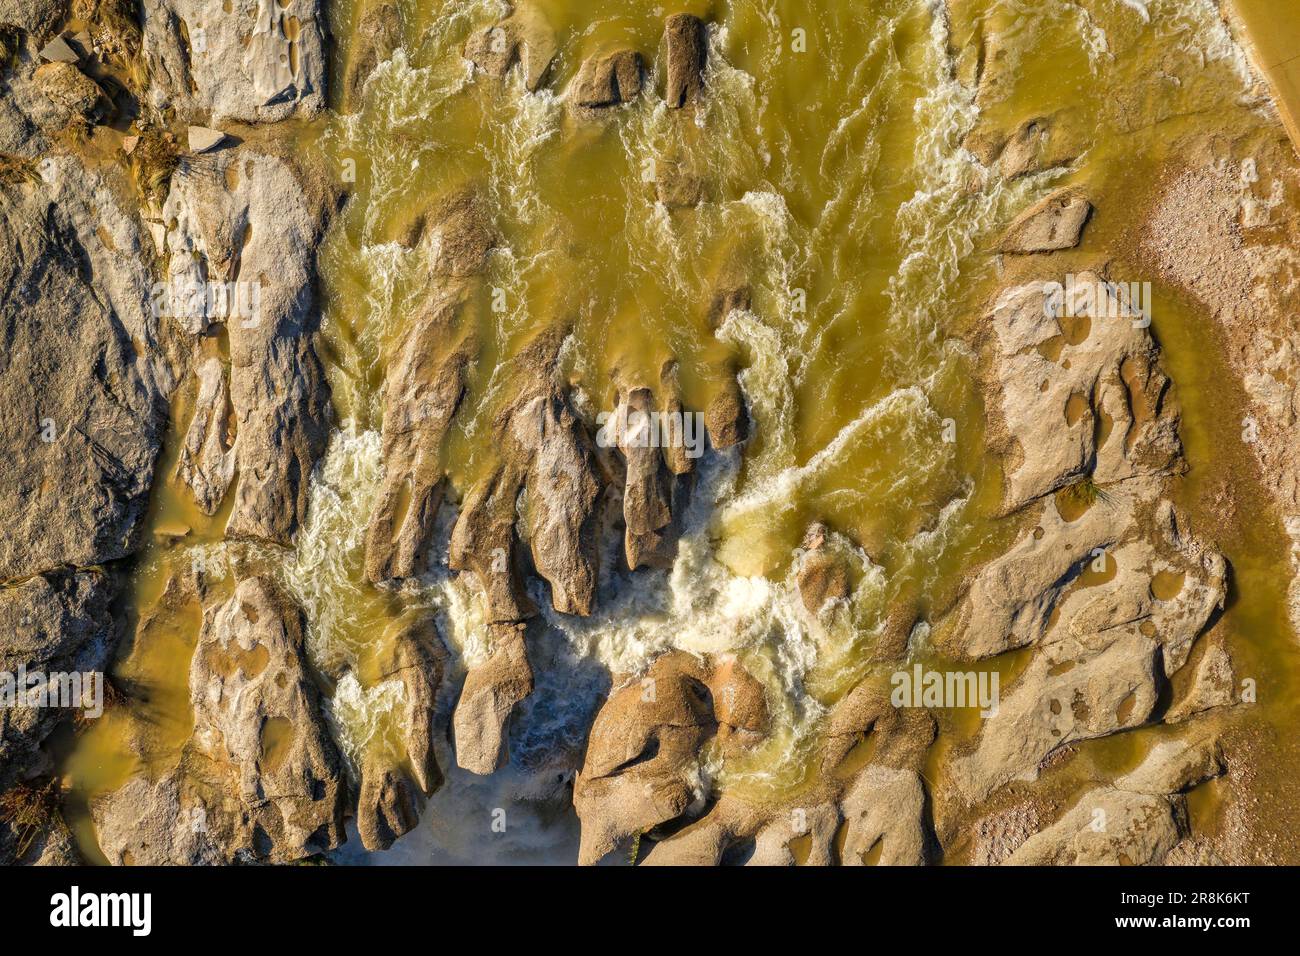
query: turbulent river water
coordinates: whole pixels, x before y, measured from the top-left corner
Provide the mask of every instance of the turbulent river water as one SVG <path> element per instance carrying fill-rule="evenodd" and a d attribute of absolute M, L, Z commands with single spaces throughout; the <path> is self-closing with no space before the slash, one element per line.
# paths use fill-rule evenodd
<path fill-rule="evenodd" d="M 420 827 L 384 854 L 365 854 L 353 838 L 339 860 L 505 862 L 575 860 L 577 820 L 561 800 L 553 754 L 581 749 L 611 672 L 636 672 L 665 649 L 733 653 L 768 686 L 776 731 L 753 754 L 708 762 L 709 786 L 759 799 L 793 793 L 808 780 L 810 742 L 829 705 L 881 665 L 874 649 L 891 628 L 910 627 L 913 658 L 928 659 L 927 622 L 948 608 L 968 571 L 1007 548 L 1018 524 L 998 515 L 1002 471 L 984 447 L 982 402 L 967 336 L 998 277 L 995 239 L 1017 213 L 1055 187 L 1084 180 L 1103 198 L 1094 228 L 1100 241 L 1125 233 L 1125 198 L 1160 169 L 1172 128 L 1264 122 L 1241 103 L 1248 70 L 1211 0 L 983 0 L 961 5 L 1006 31 L 1009 85 L 985 111 L 1009 122 L 1068 109 L 1090 142 L 1070 165 L 1016 179 L 982 181 L 962 140 L 979 119 L 974 90 L 954 63 L 956 25 L 933 0 L 755 0 L 663 6 L 631 0 L 543 0 L 560 47 L 548 84 L 530 94 L 516 70 L 502 84 L 476 78 L 460 52 L 468 34 L 508 12 L 502 3 L 402 0 L 402 47 L 374 73 L 356 110 L 300 129 L 300 149 L 323 151 L 353 195 L 322 246 L 323 338 L 337 426 L 312 483 L 309 519 L 291 553 L 225 543 L 226 509 L 209 519 L 187 503 L 171 474 L 175 450 L 161 463 L 151 522 L 161 532 L 180 522 L 192 529 L 181 548 L 157 543 L 140 559 L 133 603 L 141 623 L 116 667 L 151 689 L 148 702 L 108 716 L 81 738 L 67 765 L 79 806 L 138 767 L 172 760 L 190 725 L 185 679 L 199 614 L 148 618 L 171 563 L 200 561 L 217 573 L 240 561 L 272 569 L 307 612 L 310 656 L 330 678 L 329 720 L 350 761 L 384 742 L 397 687 L 374 679 L 375 644 L 385 624 L 411 605 L 435 606 L 456 674 L 485 656 L 485 628 L 472 594 L 445 565 L 456 498 L 494 465 L 490 411 L 506 381 L 500 365 L 532 333 L 561 319 L 575 323 L 564 366 L 586 410 L 612 409 L 615 369 L 656 380 L 665 361 L 676 360 L 686 408 L 703 410 L 721 387 L 719 371 L 734 359 L 756 428 L 748 444 L 705 456 L 672 570 L 604 571 L 597 609 L 589 619 L 558 615 L 538 591 L 550 628 L 536 655 L 537 690 L 516 715 L 510 768 L 484 779 L 459 771 L 443 749 L 447 783 L 427 804 Z M 396 593 L 363 582 L 364 531 L 383 471 L 379 430 L 386 358 L 426 290 L 424 253 L 393 241 L 401 222 L 451 189 L 471 184 L 486 194 L 502 239 L 465 314 L 484 345 L 445 453 L 455 492 L 443 511 L 434 572 Z M 694 116 L 668 110 L 656 91 L 595 122 L 574 116 L 561 94 L 587 55 L 618 46 L 642 51 L 658 90 L 664 15 L 683 8 L 709 21 L 708 95 Z M 1220 544 L 1255 597 L 1225 619 L 1250 662 L 1294 688 L 1279 532 L 1263 515 Z M 1155 326 L 1184 406 L 1189 502 L 1217 447 L 1213 359 L 1197 352 L 1193 310 L 1158 288 Z M 802 610 L 791 570 L 804 530 L 823 520 L 855 560 L 851 601 L 825 622 Z M 656 200 L 654 165 L 682 160 L 707 174 L 707 199 L 696 209 L 671 211 Z M 1114 770 L 1135 763 L 1155 731 L 1083 744 L 1082 761 Z M 721 275 L 742 273 L 753 287 L 751 304 L 711 326 L 708 309 Z M 328 4 L 339 80 L 358 17 L 352 0 Z M 942 775 L 942 753 L 974 730 L 974 719 L 943 717 L 931 773 Z M 123 753 L 125 722 L 156 721 L 158 753 Z M 493 808 L 508 807 L 520 824 L 490 840 L 487 822 Z M 1012 675 L 1024 659 L 1016 653 L 983 665 Z M 76 826 L 85 847 L 95 840 L 84 813 Z M 1215 813 L 1211 798 L 1192 811 Z"/>

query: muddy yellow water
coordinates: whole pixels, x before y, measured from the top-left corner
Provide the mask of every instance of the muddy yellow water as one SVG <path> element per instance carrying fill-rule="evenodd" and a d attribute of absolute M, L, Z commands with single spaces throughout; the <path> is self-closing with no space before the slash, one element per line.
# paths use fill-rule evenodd
<path fill-rule="evenodd" d="M 330 685 L 332 718 L 351 758 L 385 734 L 386 695 L 371 670 L 383 626 L 412 604 L 434 605 L 457 662 L 483 654 L 483 630 L 472 596 L 442 568 L 402 594 L 375 591 L 361 580 L 362 534 L 382 471 L 378 438 L 386 362 L 427 291 L 427 261 L 394 241 L 414 214 L 466 186 L 487 198 L 500 240 L 460 319 L 476 329 L 482 348 L 445 454 L 455 501 L 495 463 L 490 417 L 511 388 L 501 366 L 530 334 L 561 321 L 574 328 L 563 371 L 589 413 L 611 409 L 615 376 L 657 384 L 664 363 L 675 362 L 687 409 L 704 409 L 734 362 L 757 428 L 742 455 L 708 456 L 697 482 L 698 521 L 671 573 L 609 574 L 592 620 L 547 616 L 558 638 L 539 668 L 534 714 L 579 748 L 596 695 L 581 661 L 632 672 L 672 646 L 702 652 L 734 651 L 769 688 L 776 726 L 767 744 L 713 768 L 717 787 L 773 799 L 808 784 L 816 724 L 834 700 L 864 678 L 888 679 L 875 651 L 889 633 L 932 621 L 950 606 L 966 574 L 1013 542 L 1021 521 L 998 517 L 1002 471 L 985 450 L 977 355 L 969 344 L 1002 268 L 992 250 L 1005 224 L 1036 199 L 1062 184 L 1086 185 L 1097 209 L 1082 252 L 1121 271 L 1137 215 L 1180 135 L 1221 128 L 1269 136 L 1269 121 L 1243 107 L 1244 63 L 1209 0 L 1148 0 L 1149 18 L 1115 0 L 951 2 L 886 0 L 654 3 L 625 0 L 546 0 L 538 5 L 556 31 L 559 53 L 544 88 L 528 94 L 516 72 L 503 82 L 472 74 L 459 53 L 468 34 L 503 15 L 500 3 L 401 0 L 403 47 L 376 70 L 352 115 L 329 114 L 301 133 L 300 148 L 320 151 L 351 197 L 320 250 L 323 341 L 338 427 L 313 483 L 312 511 L 292 553 L 239 553 L 278 575 L 308 612 L 311 652 Z M 199 612 L 177 607 L 151 618 L 171 563 L 202 554 L 216 566 L 238 549 L 221 541 L 225 515 L 199 516 L 171 475 L 175 451 L 161 465 L 152 522 L 186 532 L 147 549 L 135 577 L 138 628 L 116 667 L 120 679 L 149 689 L 84 735 L 66 767 L 78 799 L 116 784 L 145 757 L 121 752 L 121 720 L 159 720 L 156 761 L 174 758 L 189 720 L 184 679 Z M 1253 721 L 1279 728 L 1294 718 L 1298 667 L 1282 604 L 1285 565 L 1277 519 L 1263 505 L 1214 530 L 1234 567 L 1233 601 L 1220 623 L 1263 689 Z M 1181 401 L 1190 471 L 1178 495 L 1195 512 L 1226 462 L 1217 384 L 1225 374 L 1195 329 L 1209 319 L 1159 288 L 1154 324 Z M 1067 166 L 1009 181 L 982 174 L 961 142 L 978 125 L 1009 131 L 1041 116 L 1080 134 Z M 795 551 L 810 520 L 824 521 L 854 555 L 856 588 L 849 605 L 819 624 L 802 612 L 790 578 Z M 652 67 L 651 92 L 595 121 L 575 116 L 561 93 L 587 55 L 635 48 Z M 663 17 L 683 9 L 711 21 L 707 94 L 698 110 L 668 111 L 661 100 Z M 1141 731 L 1080 746 L 1080 764 L 1106 774 L 1133 765 L 1153 733 Z M 703 203 L 671 211 L 657 201 L 657 183 L 679 169 L 703 179 Z M 357 2 L 327 4 L 338 52 L 331 69 L 337 87 L 354 42 Z M 983 54 L 1004 79 L 977 102 L 968 46 L 981 33 L 1000 37 Z M 753 287 L 751 308 L 710 319 L 714 293 L 737 278 Z M 937 756 L 979 729 L 975 713 L 944 716 Z M 1013 682 L 1029 651 L 979 665 Z M 915 659 L 931 661 L 924 626 L 911 633 Z M 926 774 L 941 786 L 943 761 L 936 756 Z M 1081 514 L 1092 499 L 1085 490 L 1071 499 Z M 1212 816 L 1215 801 L 1198 798 L 1197 813 Z"/>

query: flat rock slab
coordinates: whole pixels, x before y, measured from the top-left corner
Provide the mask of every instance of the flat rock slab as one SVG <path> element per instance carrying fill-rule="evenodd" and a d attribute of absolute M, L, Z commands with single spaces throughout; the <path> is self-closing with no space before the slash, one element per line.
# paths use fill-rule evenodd
<path fill-rule="evenodd" d="M 221 131 L 199 126 L 188 126 L 188 141 L 190 150 L 195 153 L 203 153 L 213 150 L 226 139 L 226 134 Z"/>
<path fill-rule="evenodd" d="M 1055 251 L 1077 247 L 1081 240 L 1084 227 L 1093 209 L 1092 204 L 1076 189 L 1068 187 L 1052 193 L 1018 217 L 1009 228 L 1000 245 L 1001 252 L 1016 254 L 1028 254 Z"/>
<path fill-rule="evenodd" d="M 49 62 L 76 63 L 81 59 L 81 54 L 75 49 L 62 37 L 54 37 L 40 52 L 41 58 Z"/>

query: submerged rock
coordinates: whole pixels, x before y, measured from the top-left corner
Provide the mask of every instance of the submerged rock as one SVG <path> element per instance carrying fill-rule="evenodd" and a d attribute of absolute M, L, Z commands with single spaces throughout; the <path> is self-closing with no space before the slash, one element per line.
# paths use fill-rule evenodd
<path fill-rule="evenodd" d="M 1069 165 L 1086 150 L 1087 144 L 1076 132 L 1080 125 L 1078 118 L 1066 112 L 1046 117 L 1037 117 L 1025 121 L 1008 134 L 1005 130 L 979 125 L 964 139 L 963 146 L 982 164 L 1008 180 Z"/>
<path fill-rule="evenodd" d="M 510 362 L 516 395 L 494 420 L 503 455 L 505 474 L 523 476 L 526 492 L 521 513 L 534 568 L 550 584 L 553 608 L 563 613 L 589 615 L 594 605 L 598 573 L 597 532 L 598 522 L 597 503 L 602 491 L 602 480 L 594 458 L 592 440 L 573 411 L 558 377 L 559 350 L 569 331 L 558 325 L 538 335 Z M 479 555 L 478 563 L 495 559 L 499 571 L 509 570 L 508 540 L 499 532 L 492 535 L 492 547 L 506 549 L 494 555 Z"/>
<path fill-rule="evenodd" d="M 843 556 L 836 553 L 828 547 L 827 529 L 818 522 L 809 528 L 803 543 L 804 553 L 799 563 L 796 579 L 801 599 L 810 614 L 819 614 L 827 603 L 844 602 L 851 593 L 849 567 Z"/>
<path fill-rule="evenodd" d="M 704 178 L 693 170 L 686 161 L 679 159 L 665 159 L 657 165 L 657 173 L 655 184 L 657 201 L 670 211 L 697 207 L 706 197 L 706 188 Z"/>
<path fill-rule="evenodd" d="M 487 205 L 477 190 L 467 188 L 452 192 L 438 203 L 425 220 L 423 228 L 433 275 L 460 279 L 481 274 L 485 269 L 488 254 L 498 241 Z"/>
<path fill-rule="evenodd" d="M 402 19 L 397 5 L 389 0 L 369 0 L 363 6 L 345 68 L 341 100 L 342 112 L 352 112 L 359 108 L 366 82 L 379 64 L 389 59 L 401 44 Z"/>

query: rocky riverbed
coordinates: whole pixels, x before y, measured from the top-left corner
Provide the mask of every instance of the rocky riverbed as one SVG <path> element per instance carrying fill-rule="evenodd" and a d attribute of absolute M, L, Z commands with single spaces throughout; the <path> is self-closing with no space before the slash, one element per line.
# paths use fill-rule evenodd
<path fill-rule="evenodd" d="M 1226 0 L 1096 0 L 1027 6 L 1007 0 L 651 4 L 228 0 L 219 16 L 194 0 L 0 0 L 0 666 L 0 861 L 29 863 L 169 864 L 423 862 L 819 865 L 1296 863 L 1300 590 L 1295 307 L 1300 163 L 1243 26 Z"/>

